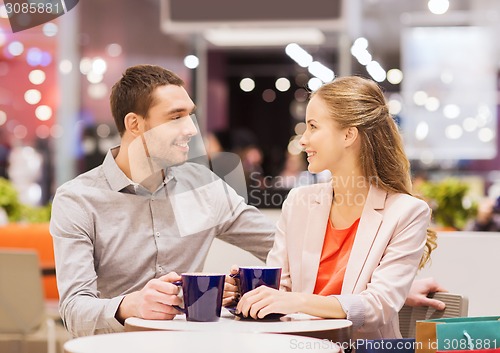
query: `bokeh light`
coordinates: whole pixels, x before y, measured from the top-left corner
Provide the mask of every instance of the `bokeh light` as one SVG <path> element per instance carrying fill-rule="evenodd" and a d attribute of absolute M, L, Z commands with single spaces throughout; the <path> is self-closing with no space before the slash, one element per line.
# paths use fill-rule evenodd
<path fill-rule="evenodd" d="M 243 78 L 240 82 L 240 89 L 245 92 L 251 92 L 255 87 L 255 83 L 253 79 L 249 78 Z"/>
<path fill-rule="evenodd" d="M 7 119 L 7 115 L 4 111 L 0 110 L 0 126 L 4 125 L 6 123 Z"/>
<path fill-rule="evenodd" d="M 50 119 L 52 116 L 52 110 L 49 106 L 45 105 L 39 105 L 35 110 L 35 115 L 37 118 L 38 119 L 42 121 L 46 121 Z"/>
<path fill-rule="evenodd" d="M 58 31 L 58 26 L 55 24 L 51 22 L 49 22 L 43 25 L 42 30 L 45 36 L 49 37 L 53 37 L 57 35 Z"/>
<path fill-rule="evenodd" d="M 7 46 L 7 50 L 10 55 L 15 56 L 20 56 L 24 51 L 24 46 L 21 42 L 17 41 L 13 41 Z"/>
<path fill-rule="evenodd" d="M 270 103 L 275 101 L 276 97 L 276 93 L 274 90 L 270 89 L 265 89 L 262 94 L 262 98 L 265 102 Z"/>
<path fill-rule="evenodd" d="M 46 77 L 45 72 L 41 70 L 37 69 L 38 70 L 33 70 L 30 72 L 28 77 L 30 82 L 35 85 L 39 85 L 43 83 L 45 81 Z"/>
<path fill-rule="evenodd" d="M 47 139 L 50 135 L 50 127 L 49 127 L 46 125 L 41 125 L 37 127 L 35 133 L 38 138 L 43 139 Z"/>
<path fill-rule="evenodd" d="M 42 97 L 42 96 L 40 91 L 35 89 L 30 89 L 25 92 L 24 97 L 25 101 L 29 104 L 33 105 L 39 103 Z"/>
<path fill-rule="evenodd" d="M 28 131 L 26 127 L 26 126 L 19 124 L 20 125 L 16 125 L 13 130 L 13 136 L 17 139 L 21 140 L 27 137 Z"/>
<path fill-rule="evenodd" d="M 187 68 L 192 69 L 194 69 L 198 67 L 199 65 L 199 60 L 197 56 L 193 55 L 187 55 L 184 59 L 184 64 Z"/>
<path fill-rule="evenodd" d="M 106 84 L 102 83 L 92 84 L 90 84 L 87 89 L 87 92 L 90 97 L 94 99 L 101 99 L 107 96 L 108 92 L 108 88 L 107 88 Z"/>
<path fill-rule="evenodd" d="M 287 78 L 281 77 L 282 78 L 278 78 L 275 83 L 275 86 L 278 91 L 284 92 L 288 90 L 289 90 L 291 85 L 289 80 Z"/>
<path fill-rule="evenodd" d="M 106 50 L 109 56 L 112 57 L 117 57 L 121 55 L 122 53 L 122 46 L 116 43 L 110 43 L 106 48 Z"/>
<path fill-rule="evenodd" d="M 59 64 L 59 69 L 61 73 L 66 74 L 70 73 L 72 71 L 73 65 L 71 61 L 66 59 L 63 59 Z"/>

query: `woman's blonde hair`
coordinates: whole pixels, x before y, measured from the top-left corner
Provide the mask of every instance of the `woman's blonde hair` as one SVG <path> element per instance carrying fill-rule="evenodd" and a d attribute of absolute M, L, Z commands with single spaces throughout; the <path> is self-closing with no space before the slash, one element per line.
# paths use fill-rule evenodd
<path fill-rule="evenodd" d="M 403 142 L 397 126 L 389 111 L 384 95 L 378 84 L 371 80 L 356 76 L 338 77 L 333 82 L 324 85 L 310 95 L 317 96 L 327 104 L 330 115 L 341 128 L 356 127 L 361 138 L 361 149 L 360 153 L 362 173 L 373 184 L 389 192 L 403 193 L 412 195 L 412 187 L 409 161 L 404 151 Z M 436 247 L 436 232 L 427 228 L 427 239 L 423 256 L 418 268 L 422 268 L 429 260 L 430 254 Z"/>

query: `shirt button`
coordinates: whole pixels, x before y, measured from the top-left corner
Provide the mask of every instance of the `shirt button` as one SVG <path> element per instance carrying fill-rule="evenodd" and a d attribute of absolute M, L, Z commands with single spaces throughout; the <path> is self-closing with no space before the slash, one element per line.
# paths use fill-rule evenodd
<path fill-rule="evenodd" d="M 156 232 L 155 234 L 158 238 L 160 236 L 160 232 Z"/>
<path fill-rule="evenodd" d="M 155 197 L 151 197 L 151 201 L 155 201 Z"/>
<path fill-rule="evenodd" d="M 158 271 L 160 272 L 164 271 L 163 270 L 161 266 L 158 266 Z"/>

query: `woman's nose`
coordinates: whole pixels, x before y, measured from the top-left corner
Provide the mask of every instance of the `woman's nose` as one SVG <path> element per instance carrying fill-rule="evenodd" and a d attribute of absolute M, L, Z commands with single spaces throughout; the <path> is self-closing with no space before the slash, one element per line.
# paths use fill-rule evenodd
<path fill-rule="evenodd" d="M 304 148 L 306 144 L 307 140 L 307 137 L 306 139 L 305 134 L 304 134 L 300 137 L 299 142 L 300 146 Z"/>

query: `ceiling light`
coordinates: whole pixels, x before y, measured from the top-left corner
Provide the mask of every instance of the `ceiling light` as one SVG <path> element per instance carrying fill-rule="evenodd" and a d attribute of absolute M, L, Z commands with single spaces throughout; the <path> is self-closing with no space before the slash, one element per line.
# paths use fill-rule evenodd
<path fill-rule="evenodd" d="M 311 74 L 320 79 L 325 83 L 332 82 L 335 76 L 335 75 L 333 71 L 324 65 L 316 61 L 314 61 L 308 66 L 308 70 Z"/>
<path fill-rule="evenodd" d="M 377 61 L 372 61 L 366 65 L 366 68 L 368 72 L 373 79 L 378 82 L 383 82 L 386 78 L 386 73 L 385 71 Z"/>
<path fill-rule="evenodd" d="M 312 28 L 300 28 L 260 29 L 238 29 L 233 28 L 229 29 L 212 29 L 204 32 L 204 37 L 211 43 L 218 46 L 277 46 L 286 45 L 290 43 L 295 43 L 309 45 L 319 45 L 323 44 L 325 40 L 325 36 L 320 30 Z"/>
<path fill-rule="evenodd" d="M 428 5 L 430 12 L 434 14 L 439 15 L 443 14 L 447 12 L 449 7 L 449 1 L 447 0 L 429 0 Z"/>
<path fill-rule="evenodd" d="M 298 64 L 303 67 L 307 67 L 312 63 L 313 59 L 313 58 L 307 51 L 302 48 L 296 43 L 291 43 L 286 46 L 285 51 L 287 55 L 291 58 Z"/>

